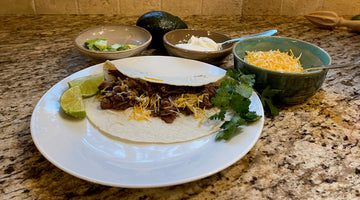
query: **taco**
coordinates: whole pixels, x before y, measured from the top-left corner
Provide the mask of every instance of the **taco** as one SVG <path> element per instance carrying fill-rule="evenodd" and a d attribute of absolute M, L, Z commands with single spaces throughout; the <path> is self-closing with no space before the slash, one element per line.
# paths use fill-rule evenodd
<path fill-rule="evenodd" d="M 105 80 L 99 87 L 99 93 L 96 97 L 85 100 L 85 107 L 88 119 L 92 124 L 104 133 L 126 140 L 135 142 L 158 143 L 171 143 L 188 141 L 218 132 L 221 121 L 211 120 L 207 118 L 217 112 L 211 103 L 210 99 L 216 94 L 216 91 L 219 86 L 218 82 L 225 76 L 225 72 L 209 77 L 203 74 L 195 74 L 191 76 L 170 76 L 161 70 L 157 72 L 144 69 L 129 68 L 120 60 L 116 61 L 108 61 L 104 63 Z"/>

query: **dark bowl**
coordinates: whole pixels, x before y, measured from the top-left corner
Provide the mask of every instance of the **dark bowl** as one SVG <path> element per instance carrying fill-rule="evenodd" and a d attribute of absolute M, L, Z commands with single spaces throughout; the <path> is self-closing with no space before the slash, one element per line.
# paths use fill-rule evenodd
<path fill-rule="evenodd" d="M 273 99 L 275 104 L 285 104 L 290 105 L 302 103 L 307 99 L 315 94 L 321 86 L 325 79 L 328 70 L 316 70 L 302 73 L 290 72 L 282 72 L 265 69 L 255 66 L 244 61 L 244 56 L 246 55 L 246 51 L 261 51 L 278 50 L 281 52 L 293 52 L 295 57 L 300 57 L 300 62 L 303 68 L 315 67 L 316 66 L 328 65 L 331 63 L 331 59 L 328 53 L 319 47 L 304 41 L 287 37 L 275 36 L 267 36 L 263 37 L 259 37 L 246 39 L 238 42 L 233 46 L 234 62 L 234 66 L 246 74 L 256 74 L 256 81 L 254 87 L 258 92 L 262 92 L 266 88 L 273 89 L 277 91 L 277 92 Z"/>
<path fill-rule="evenodd" d="M 220 43 L 231 39 L 230 37 L 224 34 L 216 32 L 203 30 L 185 29 L 178 29 L 169 32 L 164 35 L 163 40 L 165 48 L 169 55 L 192 59 L 210 63 L 218 63 L 231 53 L 232 45 L 229 45 L 222 49 L 217 51 L 200 51 L 190 50 L 178 47 L 176 44 L 183 43 L 187 43 L 191 36 L 202 37 L 207 37 L 213 40 L 217 43 Z"/>

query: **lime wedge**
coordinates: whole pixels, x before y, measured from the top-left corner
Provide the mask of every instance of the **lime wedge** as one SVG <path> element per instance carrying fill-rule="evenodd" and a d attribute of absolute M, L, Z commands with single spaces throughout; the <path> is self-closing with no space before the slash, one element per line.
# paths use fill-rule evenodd
<path fill-rule="evenodd" d="M 60 106 L 65 113 L 75 118 L 82 118 L 86 117 L 86 114 L 81 91 L 79 86 L 75 86 L 70 88 L 63 93 L 60 98 Z"/>
<path fill-rule="evenodd" d="M 104 74 L 94 74 L 96 75 L 91 75 L 87 76 L 72 80 L 73 81 L 68 82 L 69 87 L 71 88 L 77 86 L 79 86 L 83 97 L 88 97 L 92 96 L 96 94 L 98 90 L 98 86 L 104 81 Z"/>

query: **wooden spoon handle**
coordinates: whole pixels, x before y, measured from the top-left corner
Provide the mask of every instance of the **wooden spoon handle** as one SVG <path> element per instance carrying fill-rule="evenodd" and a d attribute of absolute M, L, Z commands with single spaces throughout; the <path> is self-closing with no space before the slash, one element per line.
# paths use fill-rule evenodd
<path fill-rule="evenodd" d="M 342 18 L 341 18 L 337 25 L 338 26 L 344 26 L 348 27 L 354 31 L 356 32 L 360 32 L 360 20 L 346 20 Z"/>

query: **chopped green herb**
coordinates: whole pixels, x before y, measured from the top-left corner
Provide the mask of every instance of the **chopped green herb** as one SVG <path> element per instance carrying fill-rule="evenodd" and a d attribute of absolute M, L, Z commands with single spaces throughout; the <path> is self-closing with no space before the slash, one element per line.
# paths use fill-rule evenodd
<path fill-rule="evenodd" d="M 224 122 L 221 126 L 219 131 L 216 136 L 216 140 L 228 140 L 234 135 L 236 131 L 239 126 L 248 124 L 250 122 L 254 122 L 262 117 L 258 115 L 253 111 L 249 111 L 249 106 L 251 102 L 249 98 L 251 97 L 253 91 L 252 87 L 255 81 L 255 75 L 245 75 L 240 71 L 235 69 L 227 71 L 227 78 L 220 85 L 220 87 L 217 91 L 215 96 L 210 100 L 214 105 L 221 108 L 219 112 L 211 116 L 210 119 L 216 119 L 224 121 Z M 233 113 L 230 120 L 225 120 L 225 115 L 227 111 L 231 111 Z"/>
<path fill-rule="evenodd" d="M 223 84 L 222 83 L 222 87 L 218 89 L 216 94 L 215 97 L 212 98 L 211 101 L 216 107 L 225 107 L 229 105 L 230 101 L 230 95 L 226 89 L 225 89 Z"/>
<path fill-rule="evenodd" d="M 267 110 L 269 110 L 271 115 L 274 116 L 275 116 L 279 115 L 279 111 L 277 107 L 273 105 L 272 100 L 273 97 L 278 93 L 279 93 L 279 90 L 275 89 L 270 89 L 270 87 L 266 87 L 262 92 L 261 95 L 259 95 L 264 108 Z"/>
<path fill-rule="evenodd" d="M 218 120 L 216 119 L 223 121 L 225 118 L 225 116 L 227 109 L 226 107 L 222 107 L 220 111 L 221 112 L 219 112 L 215 114 L 210 117 L 211 120 Z"/>

